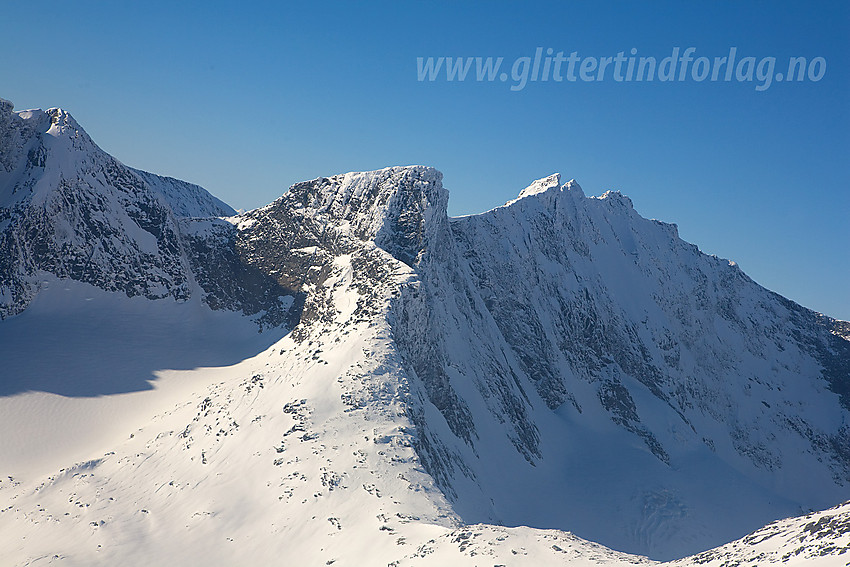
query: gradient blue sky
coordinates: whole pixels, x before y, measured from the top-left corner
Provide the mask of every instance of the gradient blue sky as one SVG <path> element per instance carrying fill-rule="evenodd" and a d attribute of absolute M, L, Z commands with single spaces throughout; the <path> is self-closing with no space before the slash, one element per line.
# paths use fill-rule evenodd
<path fill-rule="evenodd" d="M 571 3 L 334 2 L 299 5 L 268 2 L 245 7 L 234 2 L 4 2 L 0 20 L 0 97 L 14 101 L 17 109 L 60 106 L 70 111 L 101 147 L 129 165 L 199 183 L 238 209 L 270 203 L 296 181 L 348 171 L 416 163 L 431 165 L 443 171 L 452 215 L 479 212 L 505 203 L 531 181 L 556 171 L 579 181 L 588 196 L 616 188 L 630 196 L 641 215 L 680 224 L 680 235 L 707 252 L 735 260 L 755 281 L 811 308 L 850 320 L 850 186 L 850 5 L 842 2 Z M 777 56 L 779 71 L 789 56 L 825 57 L 828 71 L 820 82 L 778 83 L 759 93 L 752 83 L 614 83 L 533 83 L 516 93 L 504 83 L 417 82 L 416 56 L 531 56 L 538 47 L 603 57 L 636 48 L 639 54 L 664 58 L 675 47 L 696 47 L 697 55 L 722 56 L 734 45 L 741 56 Z"/>

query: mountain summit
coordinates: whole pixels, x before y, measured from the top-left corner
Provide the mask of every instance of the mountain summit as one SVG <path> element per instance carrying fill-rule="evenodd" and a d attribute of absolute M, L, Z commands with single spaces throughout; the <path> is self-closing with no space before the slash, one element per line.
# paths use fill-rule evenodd
<path fill-rule="evenodd" d="M 180 254 L 180 217 L 221 216 L 236 214 L 232 209 L 196 185 L 130 169 L 102 151 L 68 113 L 59 108 L 13 112 L 11 104 L 3 100 L 0 104 L 0 295 L 0 318 L 20 313 L 36 294 L 38 275 L 40 271 L 92 284 L 107 290 L 121 290 L 130 296 L 139 295 L 152 299 L 171 297 L 185 299 L 190 295 L 191 278 Z"/>
<path fill-rule="evenodd" d="M 811 311 L 756 284 L 731 262 L 707 255 L 679 238 L 675 225 L 642 218 L 620 192 L 587 198 L 578 183 L 553 175 L 534 182 L 505 205 L 478 215 L 450 219 L 441 174 L 430 167 L 410 166 L 331 176 L 295 184 L 273 204 L 238 215 L 195 185 L 127 168 L 100 150 L 64 111 L 14 111 L 5 102 L 0 109 L 0 359 L 13 360 L 18 386 L 0 398 L 0 427 L 22 437 L 0 440 L 0 525 L 6 534 L 0 554 L 23 566 L 53 557 L 71 564 L 346 564 L 357 565 L 592 564 L 623 565 L 681 558 L 729 543 L 681 564 L 759 556 L 836 557 L 850 542 L 848 505 L 817 514 L 817 530 L 803 519 L 768 526 L 756 537 L 728 543 L 777 519 L 826 509 L 847 499 L 850 487 L 850 350 L 848 324 Z M 36 358 L 59 321 L 88 340 L 70 343 L 55 365 Z M 141 368 L 156 387 L 113 389 L 109 383 Z M 74 394 L 71 385 L 95 372 L 105 377 Z"/>

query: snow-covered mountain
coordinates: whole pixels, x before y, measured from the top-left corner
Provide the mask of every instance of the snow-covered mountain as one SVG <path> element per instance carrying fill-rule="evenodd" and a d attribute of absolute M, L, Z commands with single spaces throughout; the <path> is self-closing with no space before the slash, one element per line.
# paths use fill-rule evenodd
<path fill-rule="evenodd" d="M 350 564 L 355 565 L 632 564 L 680 558 L 725 544 L 682 563 L 821 558 L 845 565 L 847 507 L 766 527 L 752 536 L 727 544 L 777 519 L 824 509 L 850 499 L 850 325 L 808 310 L 753 283 L 731 262 L 705 255 L 678 237 L 675 226 L 644 219 L 619 192 L 588 198 L 574 181 L 562 185 L 557 175 L 537 181 L 504 206 L 475 216 L 448 218 L 441 173 L 420 165 L 341 175 L 296 184 L 276 202 L 240 216 L 199 187 L 128 168 L 101 151 L 67 113 L 57 109 L 16 113 L 4 102 L 0 114 L 0 338 L 0 431 L 0 527 L 0 555 L 15 565 L 64 564 Z"/>
<path fill-rule="evenodd" d="M 428 247 L 416 269 L 422 285 L 415 309 L 429 313 L 429 326 L 419 316 L 396 337 L 420 379 L 440 381 L 457 394 L 431 396 L 454 435 L 439 435 L 440 452 L 453 458 L 433 460 L 433 474 L 460 495 L 454 504 L 466 520 L 564 528 L 619 549 L 666 559 L 720 544 L 776 518 L 841 502 L 850 494 L 850 454 L 848 342 L 839 336 L 840 324 L 805 309 L 758 286 L 730 262 L 705 255 L 678 238 L 674 226 L 640 218 L 626 197 L 614 192 L 588 200 L 574 181 L 561 186 L 555 176 L 534 183 L 515 201 L 487 213 L 448 221 L 442 243 Z M 429 344 L 429 352 L 417 353 L 420 344 Z"/>
<path fill-rule="evenodd" d="M 215 218 L 236 214 L 232 209 L 197 185 L 128 168 L 101 150 L 67 112 L 57 109 L 12 112 L 12 104 L 0 98 L 0 299 L 0 319 L 21 313 L 38 293 L 42 273 L 87 283 L 109 291 L 120 291 L 131 297 L 189 299 L 200 285 L 211 291 L 201 292 L 211 304 L 263 315 L 276 323 L 286 318 L 277 303 L 287 292 L 277 287 L 271 279 L 258 274 L 223 275 L 223 271 L 244 270 L 232 251 L 235 232 L 230 224 Z M 217 278 L 241 282 L 246 288 L 223 288 L 213 280 Z M 213 261 L 204 259 L 212 247 L 218 248 Z M 199 244 L 197 234 L 203 235 Z"/>

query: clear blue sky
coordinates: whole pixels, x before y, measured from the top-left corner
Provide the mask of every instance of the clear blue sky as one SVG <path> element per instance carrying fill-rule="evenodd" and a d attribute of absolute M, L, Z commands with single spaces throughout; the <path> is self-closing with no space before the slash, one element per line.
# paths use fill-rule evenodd
<path fill-rule="evenodd" d="M 0 95 L 22 108 L 61 106 L 69 110 L 103 148 L 129 165 L 199 183 L 238 209 L 270 203 L 296 181 L 347 171 L 419 163 L 438 167 L 451 194 L 450 215 L 479 212 L 504 203 L 534 179 L 556 171 L 579 182 L 590 196 L 615 188 L 629 195 L 642 215 L 680 224 L 680 234 L 706 252 L 733 259 L 759 283 L 820 312 L 850 320 L 850 29 L 850 7 L 844 2 L 566 3 L 314 3 L 309 6 L 207 2 L 192 5 L 174 2 L 29 2 L 4 1 L 0 23 Z M 601 57 L 636 48 L 639 56 L 666 57 L 675 46 L 697 48 L 696 56 L 725 56 L 734 45 L 741 56 L 776 57 L 778 72 L 790 56 L 824 57 L 827 71 L 819 82 L 775 83 L 761 93 L 749 82 L 536 82 L 514 93 L 502 82 L 418 82 L 416 56 L 504 56 L 506 69 L 516 57 L 532 56 L 537 47 Z"/>

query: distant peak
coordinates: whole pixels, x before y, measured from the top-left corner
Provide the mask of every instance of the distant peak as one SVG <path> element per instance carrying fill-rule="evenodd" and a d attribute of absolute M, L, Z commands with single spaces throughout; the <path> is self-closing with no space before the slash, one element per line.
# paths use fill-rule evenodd
<path fill-rule="evenodd" d="M 580 185 L 575 179 L 572 179 L 563 185 L 563 190 L 568 191 L 573 194 L 577 197 L 585 197 L 584 193 Z"/>
<path fill-rule="evenodd" d="M 57 137 L 64 135 L 78 136 L 82 135 L 88 136 L 83 129 L 71 115 L 68 111 L 57 107 L 44 110 L 38 108 L 17 111 L 13 111 L 14 105 L 8 100 L 0 99 L 0 117 L 7 122 L 14 117 L 22 121 L 29 128 L 36 132 Z"/>
<path fill-rule="evenodd" d="M 556 173 L 544 178 L 538 179 L 520 192 L 518 199 L 545 192 L 551 189 L 560 187 L 560 173 Z"/>
<path fill-rule="evenodd" d="M 100 149 L 68 111 L 58 107 L 14 111 L 14 105 L 8 100 L 0 99 L 0 172 L 18 172 L 15 179 L 4 182 L 15 184 L 26 191 L 5 191 L 5 196 L 17 202 L 25 197 L 32 204 L 39 205 L 52 196 L 71 187 L 85 186 L 88 194 L 92 188 L 106 194 L 116 191 L 126 193 L 138 190 L 144 193 L 149 190 L 178 216 L 191 217 L 229 216 L 236 212 L 197 185 L 128 168 Z"/>
<path fill-rule="evenodd" d="M 629 208 L 633 208 L 633 204 L 630 198 L 619 191 L 608 190 L 597 199 L 605 200 L 612 204 L 620 205 Z"/>
<path fill-rule="evenodd" d="M 85 133 L 84 131 L 70 113 L 60 108 L 50 108 L 45 113 L 49 120 L 50 126 L 46 133 L 57 136 L 67 133 L 75 134 L 80 133 Z"/>
<path fill-rule="evenodd" d="M 573 198 L 584 198 L 584 193 L 574 178 L 562 185 L 560 184 L 561 176 L 558 172 L 546 177 L 536 180 L 520 192 L 517 198 L 507 202 L 505 206 L 509 206 L 522 200 L 531 197 L 542 199 L 546 203 L 552 204 L 562 194 L 568 194 Z"/>

